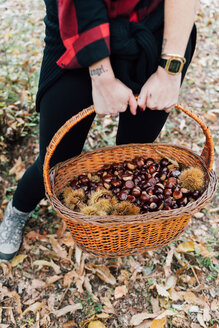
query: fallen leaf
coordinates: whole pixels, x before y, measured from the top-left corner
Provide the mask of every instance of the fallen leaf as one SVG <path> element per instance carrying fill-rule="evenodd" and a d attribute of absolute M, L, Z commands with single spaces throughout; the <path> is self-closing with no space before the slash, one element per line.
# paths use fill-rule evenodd
<path fill-rule="evenodd" d="M 165 317 L 161 319 L 155 319 L 153 320 L 151 325 L 150 328 L 163 328 L 165 326 L 166 322 L 166 317 Z"/>
<path fill-rule="evenodd" d="M 75 276 L 75 270 L 73 270 L 69 271 L 69 272 L 65 274 L 64 278 L 64 282 L 63 283 L 64 287 L 69 287 L 71 284 Z"/>
<path fill-rule="evenodd" d="M 195 250 L 195 243 L 192 241 L 184 241 L 186 242 L 182 242 L 181 245 L 180 243 L 176 249 L 177 252 L 188 253 L 186 252 L 191 252 Z"/>
<path fill-rule="evenodd" d="M 117 286 L 114 291 L 114 295 L 115 299 L 118 299 L 126 295 L 127 293 L 127 289 L 125 285 L 121 286 Z"/>
<path fill-rule="evenodd" d="M 60 258 L 67 259 L 67 253 L 65 249 L 63 249 L 57 240 L 58 239 L 54 239 L 56 238 L 50 236 L 50 241 L 53 249 Z"/>
<path fill-rule="evenodd" d="M 16 256 L 10 261 L 12 262 L 10 262 L 12 267 L 18 266 L 17 265 L 22 263 L 27 256 L 28 255 L 20 254 Z"/>
<path fill-rule="evenodd" d="M 209 308 L 207 304 L 206 305 L 204 308 L 203 315 L 203 319 L 205 322 L 209 322 L 211 319 L 210 313 L 209 312 Z"/>
<path fill-rule="evenodd" d="M 35 231 L 33 231 L 35 230 L 31 231 L 27 234 L 26 235 L 27 238 L 35 242 L 37 240 L 41 240 L 46 239 L 47 235 L 45 231 L 43 235 L 42 236 L 39 232 L 39 230 Z"/>
<path fill-rule="evenodd" d="M 78 310 L 82 309 L 82 304 L 80 303 L 76 303 L 78 304 L 74 304 L 66 306 L 64 308 L 54 311 L 54 315 L 57 317 L 60 317 L 70 312 L 74 312 Z"/>
<path fill-rule="evenodd" d="M 15 159 L 15 163 L 13 167 L 9 170 L 9 175 L 11 175 L 15 174 L 17 182 L 19 180 L 20 180 L 23 175 L 25 171 L 25 166 L 21 158 L 21 157 L 20 155 L 18 159 Z"/>
<path fill-rule="evenodd" d="M 206 328 L 206 325 L 205 325 L 203 317 L 201 313 L 198 313 L 197 315 L 197 319 L 201 326 L 205 328 Z"/>
<path fill-rule="evenodd" d="M 91 263 L 87 263 L 89 264 L 86 264 L 86 268 L 90 270 L 95 274 L 96 273 L 99 278 L 105 282 L 110 284 L 112 285 L 116 284 L 116 280 L 114 276 L 111 274 L 109 269 L 104 265 L 95 265 Z"/>
<path fill-rule="evenodd" d="M 62 324 L 62 327 L 65 328 L 71 328 L 76 327 L 76 324 L 74 320 L 72 320 L 67 322 L 66 322 Z"/>
<path fill-rule="evenodd" d="M 217 121 L 217 117 L 214 113 L 210 112 L 212 113 L 209 112 L 204 114 L 204 118 L 209 121 L 213 122 Z"/>
<path fill-rule="evenodd" d="M 153 309 L 153 313 L 156 313 L 160 312 L 159 302 L 160 301 L 156 298 L 151 297 L 151 301 L 150 299 L 152 308 Z"/>
<path fill-rule="evenodd" d="M 129 272 L 126 270 L 121 270 L 120 274 L 117 279 L 118 279 L 119 283 L 123 283 L 123 282 L 128 280 L 129 278 Z"/>
<path fill-rule="evenodd" d="M 48 284 L 52 284 L 57 281 L 63 278 L 63 276 L 54 275 L 54 276 L 49 277 L 46 279 L 46 283 Z"/>
<path fill-rule="evenodd" d="M 49 262 L 45 260 L 36 260 L 38 261 L 34 261 L 33 264 L 33 265 L 37 265 L 39 266 L 38 271 L 42 269 L 43 266 L 48 266 L 53 268 L 56 274 L 59 274 L 60 272 L 60 267 L 53 262 L 52 260 Z"/>
<path fill-rule="evenodd" d="M 30 312 L 37 313 L 41 308 L 45 306 L 46 302 L 37 302 L 33 304 L 26 309 L 22 314 L 22 316 L 24 316 L 28 313 Z"/>
<path fill-rule="evenodd" d="M 162 286 L 158 284 L 154 285 L 156 286 L 157 291 L 159 295 L 165 297 L 169 297 L 169 295 L 170 297 L 169 292 L 167 292 L 165 288 Z"/>
<path fill-rule="evenodd" d="M 37 279 L 33 279 L 32 282 L 32 286 L 30 286 L 34 289 L 41 288 L 45 288 L 46 287 L 46 283 L 44 281 Z"/>
<path fill-rule="evenodd" d="M 88 328 L 106 328 L 106 327 L 101 321 L 97 320 L 96 321 L 92 321 L 88 324 Z"/>
<path fill-rule="evenodd" d="M 146 319 L 152 319 L 158 316 L 156 315 L 158 314 L 155 314 L 147 312 L 143 312 L 138 314 L 133 315 L 130 321 L 130 324 L 136 326 L 143 322 Z"/>

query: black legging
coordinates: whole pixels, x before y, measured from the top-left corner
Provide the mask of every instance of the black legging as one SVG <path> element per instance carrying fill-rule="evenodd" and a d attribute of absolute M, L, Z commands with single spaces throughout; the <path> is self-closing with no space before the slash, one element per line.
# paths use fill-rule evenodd
<path fill-rule="evenodd" d="M 45 195 L 43 176 L 43 165 L 46 148 L 56 131 L 71 117 L 92 104 L 91 80 L 89 76 L 88 69 L 79 69 L 65 72 L 45 93 L 42 98 L 40 104 L 40 152 L 38 157 L 34 164 L 29 167 L 22 178 L 19 182 L 13 200 L 13 205 L 19 210 L 25 212 L 31 212 Z M 147 109 L 142 113 L 139 109 L 134 117 L 127 108 L 126 112 L 120 114 L 116 142 L 117 144 L 140 143 L 152 142 L 156 139 L 169 115 L 164 111 L 154 111 Z M 51 166 L 81 153 L 84 144 L 95 115 L 96 114 L 92 114 L 72 128 L 63 139 L 57 148 L 51 160 Z M 187 61 L 183 71 L 183 79 L 193 54 L 193 49 L 187 49 L 186 57 Z"/>

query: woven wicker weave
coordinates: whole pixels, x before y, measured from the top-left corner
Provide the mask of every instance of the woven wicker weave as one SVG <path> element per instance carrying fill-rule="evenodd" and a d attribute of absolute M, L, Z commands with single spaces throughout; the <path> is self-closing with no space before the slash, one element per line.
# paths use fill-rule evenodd
<path fill-rule="evenodd" d="M 166 245 L 177 238 L 184 230 L 191 216 L 205 206 L 212 198 L 216 190 L 216 177 L 215 173 L 212 169 L 214 154 L 213 141 L 209 130 L 197 115 L 177 105 L 176 107 L 184 112 L 200 124 L 206 138 L 206 143 L 200 157 L 190 150 L 180 146 L 165 144 L 131 144 L 104 148 L 85 153 L 61 163 L 59 163 L 49 170 L 49 166 L 50 160 L 56 148 L 64 136 L 70 129 L 84 118 L 94 112 L 94 107 L 92 106 L 82 111 L 70 119 L 60 128 L 51 141 L 46 154 L 44 165 L 44 179 L 47 197 L 58 214 L 66 223 L 77 245 L 86 252 L 95 255 L 106 257 L 117 257 L 137 254 Z M 156 151 L 157 150 L 165 155 L 189 166 L 198 167 L 204 172 L 205 178 L 205 191 L 197 201 L 189 203 L 184 207 L 177 209 L 165 211 L 160 211 L 123 217 L 110 215 L 105 217 L 82 214 L 71 210 L 61 203 L 58 197 L 73 178 L 74 175 L 78 175 L 83 173 L 94 172 L 101 168 L 105 164 L 117 163 L 132 159 L 137 156 L 150 157 L 160 161 L 161 157 Z"/>

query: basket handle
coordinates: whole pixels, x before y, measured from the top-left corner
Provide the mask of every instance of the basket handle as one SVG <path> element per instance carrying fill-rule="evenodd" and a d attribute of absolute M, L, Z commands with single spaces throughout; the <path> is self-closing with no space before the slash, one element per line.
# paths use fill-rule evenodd
<path fill-rule="evenodd" d="M 51 189 L 51 184 L 49 174 L 49 168 L 50 160 L 56 148 L 62 139 L 69 130 L 83 119 L 95 112 L 94 106 L 93 105 L 85 109 L 84 109 L 77 114 L 70 118 L 55 134 L 50 142 L 46 152 L 44 163 L 43 171 L 44 181 L 46 192 L 48 196 L 53 196 Z M 174 106 L 181 110 L 186 114 L 195 120 L 201 127 L 206 137 L 206 141 L 203 149 L 201 154 L 201 158 L 203 159 L 206 164 L 209 171 L 211 171 L 213 165 L 214 155 L 214 151 L 213 140 L 210 131 L 198 115 L 191 111 L 186 109 L 179 105 Z"/>

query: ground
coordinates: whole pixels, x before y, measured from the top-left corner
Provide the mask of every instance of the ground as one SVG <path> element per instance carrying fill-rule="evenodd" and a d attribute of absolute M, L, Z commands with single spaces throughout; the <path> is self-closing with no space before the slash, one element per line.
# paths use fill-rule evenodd
<path fill-rule="evenodd" d="M 70 234 L 47 201 L 43 200 L 34 212 L 24 233 L 24 241 L 19 254 L 10 264 L 0 263 L 0 327 L 52 327 L 87 327 L 92 328 L 115 327 L 134 327 L 139 328 L 154 327 L 183 328 L 218 327 L 219 292 L 218 229 L 218 212 L 219 196 L 217 192 L 212 202 L 192 217 L 184 234 L 176 241 L 161 249 L 147 252 L 143 255 L 126 257 L 117 259 L 105 259 L 89 256 L 76 247 Z M 0 170 L 0 191 L 1 203 L 0 216 L 2 220 L 4 210 L 15 189 L 17 182 L 25 170 L 38 154 L 38 115 L 35 111 L 35 97 L 43 46 L 44 31 L 43 18 L 45 14 L 43 3 L 35 0 L 24 1 L 12 0 L 0 2 L 2 16 L 0 36 L 1 66 L 0 73 Z M 217 0 L 202 0 L 196 21 L 198 29 L 197 49 L 180 94 L 180 104 L 197 112 L 209 127 L 213 137 L 215 149 L 215 163 L 218 163 L 219 151 L 218 139 L 219 115 L 217 92 L 217 53 L 218 31 Z M 174 110 L 156 142 L 170 143 L 185 146 L 200 155 L 205 142 L 204 134 L 200 127 L 178 110 Z M 115 144 L 116 121 L 107 116 L 105 119 L 96 119 L 93 125 L 85 146 L 84 151 Z M 214 164 L 214 169 L 219 176 L 218 167 Z"/>

